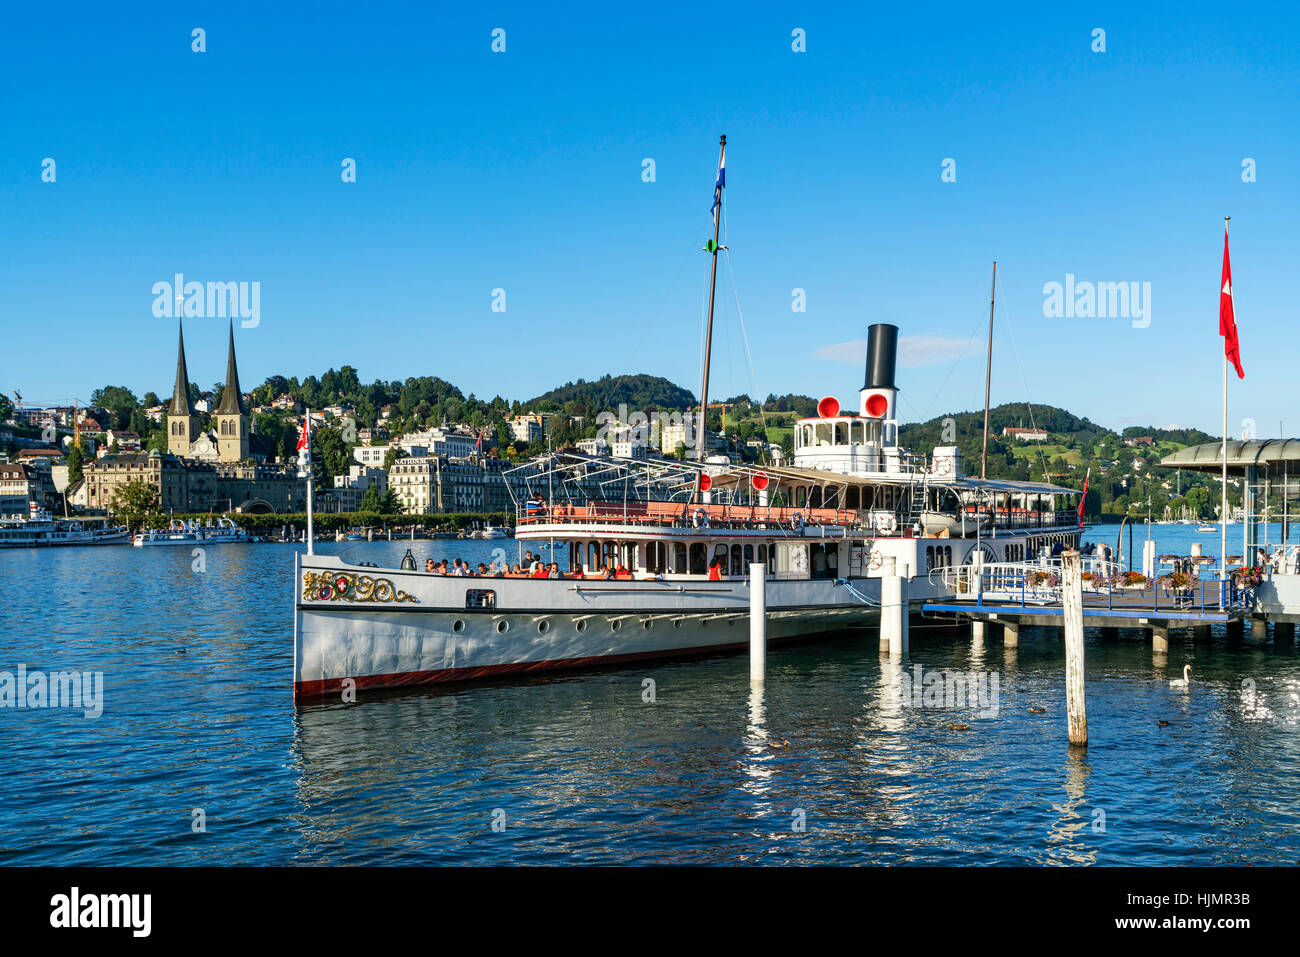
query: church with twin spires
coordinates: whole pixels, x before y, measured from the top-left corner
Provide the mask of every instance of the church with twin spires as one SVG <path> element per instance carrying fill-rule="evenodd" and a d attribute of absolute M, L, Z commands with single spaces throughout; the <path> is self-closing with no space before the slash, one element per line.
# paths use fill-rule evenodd
<path fill-rule="evenodd" d="M 189 386 L 182 327 L 179 332 L 177 368 L 173 395 L 166 414 L 168 452 L 181 458 L 203 461 L 229 463 L 242 462 L 250 458 L 249 441 L 250 423 L 239 382 L 233 336 L 233 319 L 230 325 L 226 379 L 221 398 L 212 414 L 212 428 L 202 432 L 199 427 L 199 417 L 190 398 Z"/>

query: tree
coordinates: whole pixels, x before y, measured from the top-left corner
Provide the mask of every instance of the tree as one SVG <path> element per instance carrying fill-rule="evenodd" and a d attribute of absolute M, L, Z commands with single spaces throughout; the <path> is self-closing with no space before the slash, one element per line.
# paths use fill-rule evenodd
<path fill-rule="evenodd" d="M 390 487 L 381 498 L 381 502 L 380 513 L 386 515 L 395 515 L 401 513 L 401 504 L 394 490 Z"/>
<path fill-rule="evenodd" d="M 115 516 L 126 521 L 129 528 L 134 531 L 142 527 L 150 516 L 157 514 L 159 500 L 157 488 L 145 481 L 128 481 L 117 488 L 109 508 L 110 512 Z"/>
<path fill-rule="evenodd" d="M 92 392 L 89 405 L 93 408 L 100 408 L 106 411 L 112 421 L 102 423 L 106 428 L 125 429 L 130 421 L 131 413 L 139 407 L 139 403 L 132 391 L 122 386 L 106 386 Z"/>
<path fill-rule="evenodd" d="M 83 474 L 84 454 L 79 441 L 71 445 L 67 458 L 69 486 L 81 481 Z"/>
<path fill-rule="evenodd" d="M 362 497 L 360 505 L 360 511 L 378 513 L 382 510 L 382 501 L 376 485 L 371 484 L 365 491 Z"/>

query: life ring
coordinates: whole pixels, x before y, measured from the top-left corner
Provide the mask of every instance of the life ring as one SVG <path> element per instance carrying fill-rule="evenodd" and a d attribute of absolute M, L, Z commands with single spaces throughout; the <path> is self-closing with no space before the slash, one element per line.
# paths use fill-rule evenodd
<path fill-rule="evenodd" d="M 796 512 L 792 517 L 791 522 L 793 530 L 800 531 L 803 527 L 803 518 L 800 513 Z"/>
<path fill-rule="evenodd" d="M 895 532 L 897 528 L 897 518 L 893 513 L 881 514 L 877 516 L 876 523 L 877 530 L 887 534 L 891 534 Z"/>
<path fill-rule="evenodd" d="M 951 466 L 951 461 L 945 457 L 934 462 L 931 470 L 933 474 L 944 475 L 950 474 Z"/>
<path fill-rule="evenodd" d="M 873 549 L 870 554 L 869 564 L 869 569 L 876 570 L 882 567 L 884 557 L 883 552 Z"/>
<path fill-rule="evenodd" d="M 697 529 L 707 529 L 709 526 L 709 519 L 707 513 L 702 509 L 697 509 L 694 514 L 694 524 Z"/>

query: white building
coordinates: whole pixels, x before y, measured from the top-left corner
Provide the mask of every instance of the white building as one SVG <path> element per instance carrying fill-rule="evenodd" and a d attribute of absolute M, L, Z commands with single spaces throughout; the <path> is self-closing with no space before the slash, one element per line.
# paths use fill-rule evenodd
<path fill-rule="evenodd" d="M 340 500 L 342 512 L 355 512 L 360 510 L 361 501 L 368 489 L 374 486 L 380 496 L 386 493 L 388 486 L 388 474 L 382 469 L 359 464 L 350 465 L 348 475 L 335 475 L 333 493 Z"/>
<path fill-rule="evenodd" d="M 352 451 L 352 456 L 357 463 L 363 466 L 382 468 L 388 453 L 392 445 L 386 444 L 373 446 L 361 445 L 355 446 Z"/>
<path fill-rule="evenodd" d="M 542 416 L 535 414 L 527 414 L 514 417 L 506 421 L 516 441 L 530 444 L 541 441 L 544 437 L 544 425 Z"/>

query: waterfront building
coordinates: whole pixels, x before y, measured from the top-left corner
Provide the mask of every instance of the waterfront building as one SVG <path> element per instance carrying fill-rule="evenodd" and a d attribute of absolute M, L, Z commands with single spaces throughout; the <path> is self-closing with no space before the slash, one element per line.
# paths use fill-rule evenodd
<path fill-rule="evenodd" d="M 0 463 L 0 515 L 16 515 L 25 516 L 29 514 L 30 505 L 33 501 L 33 480 L 25 465 L 16 463 Z"/>

